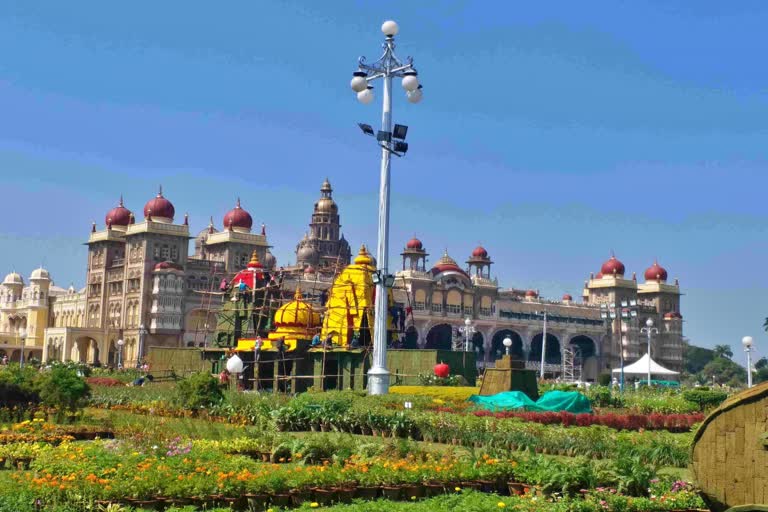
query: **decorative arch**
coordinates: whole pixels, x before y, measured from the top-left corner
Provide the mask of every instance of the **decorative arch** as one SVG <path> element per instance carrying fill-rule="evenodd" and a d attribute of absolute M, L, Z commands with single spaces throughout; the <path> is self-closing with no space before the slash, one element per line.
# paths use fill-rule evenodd
<path fill-rule="evenodd" d="M 558 337 L 550 333 L 547 333 L 547 339 L 545 359 L 545 364 L 559 364 L 562 362 L 561 343 Z M 529 361 L 541 361 L 543 333 L 538 333 L 532 338 L 530 351 L 528 358 Z"/>
<path fill-rule="evenodd" d="M 598 344 L 589 336 L 581 334 L 572 337 L 569 341 L 569 345 L 578 350 L 578 355 L 583 358 L 594 357 L 599 355 Z"/>
<path fill-rule="evenodd" d="M 429 349 L 452 350 L 453 328 L 450 324 L 442 323 L 434 326 L 428 331 L 425 348 Z"/>

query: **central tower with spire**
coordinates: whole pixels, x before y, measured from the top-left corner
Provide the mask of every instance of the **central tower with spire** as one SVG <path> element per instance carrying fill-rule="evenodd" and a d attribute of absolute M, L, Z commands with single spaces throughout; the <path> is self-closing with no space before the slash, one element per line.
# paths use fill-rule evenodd
<path fill-rule="evenodd" d="M 348 265 L 351 259 L 350 246 L 341 233 L 340 217 L 338 211 L 338 207 L 332 197 L 332 187 L 327 177 L 320 188 L 321 196 L 315 204 L 310 224 L 309 235 L 300 241 L 296 248 L 297 265 L 303 267 L 313 266 L 320 270 L 335 270 L 337 265 L 342 268 Z"/>

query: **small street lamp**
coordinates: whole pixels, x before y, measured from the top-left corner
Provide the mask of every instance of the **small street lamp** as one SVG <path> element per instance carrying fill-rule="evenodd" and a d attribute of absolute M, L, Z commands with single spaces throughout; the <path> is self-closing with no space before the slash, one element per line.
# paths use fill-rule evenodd
<path fill-rule="evenodd" d="M 647 385 L 650 389 L 651 383 L 651 342 L 653 334 L 658 334 L 659 332 L 658 328 L 653 327 L 654 323 L 652 319 L 648 318 L 646 321 L 646 327 L 642 328 L 640 332 L 647 335 L 647 343 L 648 365 Z"/>
<path fill-rule="evenodd" d="M 464 351 L 469 353 L 470 349 L 470 338 L 475 334 L 476 330 L 474 326 L 470 317 L 466 317 L 464 321 L 464 327 L 460 329 L 465 337 L 465 342 Z"/>
<path fill-rule="evenodd" d="M 503 344 L 505 348 L 506 355 L 510 355 L 511 347 L 513 343 L 512 339 L 509 337 L 507 337 L 503 339 Z"/>
<path fill-rule="evenodd" d="M 750 388 L 752 387 L 752 371 L 751 354 L 753 347 L 753 338 L 750 336 L 746 336 L 742 338 L 742 345 L 744 346 L 744 350 L 746 354 L 747 362 L 747 387 Z"/>
<path fill-rule="evenodd" d="M 375 79 L 383 78 L 383 101 L 381 130 L 374 137 L 382 151 L 380 174 L 379 208 L 378 217 L 378 240 L 376 258 L 380 277 L 388 276 L 390 183 L 390 155 L 403 156 L 408 149 L 408 144 L 404 141 L 407 131 L 407 127 L 396 125 L 392 128 L 392 78 L 401 78 L 409 102 L 418 103 L 422 97 L 422 91 L 411 57 L 402 62 L 394 53 L 395 46 L 394 39 L 399 30 L 397 23 L 390 20 L 382 24 L 381 29 L 386 38 L 383 44 L 383 55 L 375 62 L 368 64 L 364 56 L 358 59 L 358 68 L 353 74 L 350 86 L 362 104 L 370 104 L 374 98 L 372 83 Z M 368 373 L 369 378 L 368 391 L 371 395 L 387 394 L 389 390 L 389 372 L 386 366 L 387 336 L 387 301 L 386 278 L 382 278 L 376 285 L 376 294 L 372 366 Z M 370 125 L 358 123 L 364 134 L 374 136 L 374 130 Z"/>
<path fill-rule="evenodd" d="M 243 372 L 244 366 L 243 362 L 236 353 L 227 360 L 226 365 L 226 369 L 234 376 L 235 388 L 236 390 L 237 388 L 239 374 Z"/>
<path fill-rule="evenodd" d="M 118 350 L 118 369 L 122 369 L 122 353 L 125 342 L 122 338 L 117 340 Z"/>

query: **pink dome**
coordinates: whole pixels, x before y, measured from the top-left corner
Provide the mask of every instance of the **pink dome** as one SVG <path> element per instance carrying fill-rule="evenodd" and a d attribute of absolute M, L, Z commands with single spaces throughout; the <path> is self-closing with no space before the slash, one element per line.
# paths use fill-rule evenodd
<path fill-rule="evenodd" d="M 472 253 L 472 257 L 477 258 L 482 258 L 484 259 L 488 257 L 488 253 L 486 249 L 481 246 L 479 246 L 474 249 Z"/>
<path fill-rule="evenodd" d="M 238 198 L 235 207 L 226 214 L 223 219 L 223 225 L 226 230 L 229 227 L 246 229 L 250 231 L 253 225 L 253 220 L 250 214 L 240 206 L 240 198 Z"/>
<path fill-rule="evenodd" d="M 170 201 L 163 197 L 162 191 L 162 187 L 161 187 L 156 197 L 148 201 L 145 205 L 143 210 L 145 218 L 154 217 L 158 217 L 167 218 L 173 220 L 175 213 L 175 209 L 173 205 Z"/>
<path fill-rule="evenodd" d="M 408 241 L 405 248 L 409 249 L 422 250 L 423 248 L 423 244 L 418 238 L 414 237 Z"/>
<path fill-rule="evenodd" d="M 622 276 L 625 274 L 625 268 L 624 264 L 620 261 L 612 254 L 611 258 L 604 263 L 601 268 L 601 274 L 611 276 L 613 275 Z"/>
<path fill-rule="evenodd" d="M 113 226 L 128 226 L 131 222 L 131 211 L 123 206 L 123 199 L 121 195 L 118 205 L 107 212 L 105 219 L 105 224 Z"/>
<path fill-rule="evenodd" d="M 528 290 L 525 292 L 525 296 L 528 297 L 538 297 L 538 293 L 534 290 Z"/>
<path fill-rule="evenodd" d="M 569 294 L 564 294 L 562 298 L 563 301 L 572 301 L 573 299 L 573 297 Z"/>
<path fill-rule="evenodd" d="M 659 281 L 664 282 L 668 279 L 668 274 L 666 270 L 657 263 L 659 262 L 654 262 L 654 264 L 645 271 L 644 276 L 646 281 Z"/>

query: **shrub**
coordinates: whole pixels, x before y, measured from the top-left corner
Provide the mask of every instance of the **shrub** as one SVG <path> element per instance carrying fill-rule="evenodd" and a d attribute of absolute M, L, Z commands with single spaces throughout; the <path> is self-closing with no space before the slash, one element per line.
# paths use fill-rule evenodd
<path fill-rule="evenodd" d="M 90 377 L 85 380 L 90 385 L 106 386 L 109 387 L 124 386 L 127 384 L 120 380 L 108 377 Z"/>
<path fill-rule="evenodd" d="M 221 402 L 224 397 L 217 381 L 209 372 L 200 372 L 191 375 L 177 384 L 177 392 L 179 401 L 182 407 L 193 410 L 212 406 Z"/>
<path fill-rule="evenodd" d="M 727 393 L 715 390 L 710 390 L 707 388 L 694 388 L 683 392 L 683 398 L 687 401 L 696 404 L 699 408 L 700 411 L 719 406 L 727 397 Z"/>
<path fill-rule="evenodd" d="M 65 365 L 55 365 L 47 372 L 41 375 L 39 386 L 41 402 L 45 405 L 52 408 L 56 411 L 57 420 L 61 421 L 67 413 L 72 414 L 76 413 L 84 407 L 86 399 L 90 396 L 90 387 L 76 369 Z"/>
<path fill-rule="evenodd" d="M 607 373 L 603 373 L 598 376 L 598 380 L 597 381 L 600 386 L 606 386 L 604 387 L 610 386 L 612 382 L 612 378 L 611 374 Z"/>

